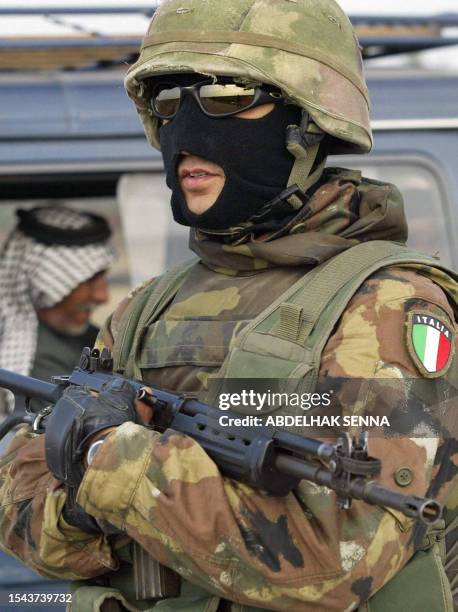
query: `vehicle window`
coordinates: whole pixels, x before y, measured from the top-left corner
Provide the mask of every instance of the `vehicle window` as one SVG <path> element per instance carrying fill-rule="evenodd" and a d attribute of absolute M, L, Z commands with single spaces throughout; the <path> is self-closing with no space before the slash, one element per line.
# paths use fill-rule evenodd
<path fill-rule="evenodd" d="M 189 234 L 189 228 L 176 224 L 173 219 L 170 204 L 170 191 L 166 185 L 164 173 L 140 173 L 125 175 L 119 181 L 117 191 L 127 249 L 131 266 L 132 280 L 135 285 L 146 279 L 159 275 L 165 270 L 193 255 L 188 248 Z"/>
<path fill-rule="evenodd" d="M 19 208 L 29 208 L 39 205 L 58 204 L 76 209 L 89 211 L 105 216 L 113 230 L 113 244 L 116 251 L 117 258 L 109 273 L 110 299 L 108 303 L 94 310 L 93 322 L 100 326 L 119 303 L 128 293 L 131 287 L 131 282 L 128 258 L 123 235 L 118 205 L 115 197 L 90 197 L 88 198 L 66 198 L 39 200 L 0 200 L 0 244 L 3 244 L 6 237 L 16 223 L 15 210 Z"/>
<path fill-rule="evenodd" d="M 364 160 L 356 158 L 346 159 L 334 158 L 330 161 L 338 165 L 344 165 L 361 171 L 365 177 L 395 184 L 402 193 L 405 203 L 405 209 L 409 227 L 409 246 L 432 255 L 439 255 L 444 264 L 450 265 L 453 259 L 452 255 L 453 251 L 452 238 L 448 232 L 446 190 L 441 174 L 434 167 L 431 162 L 398 159 L 394 160 L 374 155 Z"/>

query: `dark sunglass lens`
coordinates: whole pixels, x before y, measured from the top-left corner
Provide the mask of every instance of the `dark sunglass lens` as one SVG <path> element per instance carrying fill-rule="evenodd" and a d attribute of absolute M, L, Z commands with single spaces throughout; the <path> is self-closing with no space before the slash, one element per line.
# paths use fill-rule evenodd
<path fill-rule="evenodd" d="M 199 96 L 201 104 L 205 111 L 213 115 L 223 115 L 229 113 L 238 113 L 249 107 L 253 102 L 255 98 L 255 90 L 242 88 L 235 85 L 210 85 L 202 86 L 199 91 Z"/>
<path fill-rule="evenodd" d="M 173 117 L 177 112 L 179 108 L 181 96 L 181 88 L 174 84 L 160 84 L 154 88 L 152 96 L 152 108 L 157 114 L 163 118 Z"/>

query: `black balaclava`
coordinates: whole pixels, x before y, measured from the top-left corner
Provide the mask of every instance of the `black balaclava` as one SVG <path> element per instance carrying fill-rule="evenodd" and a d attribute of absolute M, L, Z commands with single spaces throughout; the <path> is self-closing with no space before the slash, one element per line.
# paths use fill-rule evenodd
<path fill-rule="evenodd" d="M 171 203 L 174 218 L 179 224 L 209 230 L 220 230 L 229 228 L 246 221 L 264 205 L 280 194 L 286 187 L 295 159 L 286 148 L 286 129 L 288 125 L 299 124 L 302 110 L 296 106 L 279 104 L 267 115 L 258 119 L 245 119 L 236 117 L 210 118 L 202 112 L 196 101 L 187 95 L 174 119 L 161 127 L 159 134 L 168 186 L 172 191 Z M 187 206 L 177 175 L 177 169 L 183 150 L 221 166 L 226 176 L 223 190 L 211 208 L 201 214 L 193 214 Z"/>

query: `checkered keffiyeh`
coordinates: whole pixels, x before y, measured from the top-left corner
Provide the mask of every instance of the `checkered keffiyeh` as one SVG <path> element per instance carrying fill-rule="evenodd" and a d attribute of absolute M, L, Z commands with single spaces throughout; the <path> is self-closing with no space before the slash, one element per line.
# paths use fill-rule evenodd
<path fill-rule="evenodd" d="M 28 375 L 33 365 L 37 339 L 38 322 L 36 311 L 42 308 L 51 307 L 59 303 L 80 284 L 100 272 L 109 268 L 113 261 L 113 250 L 107 243 L 99 243 L 83 246 L 43 245 L 16 228 L 9 236 L 0 255 L 0 367 L 12 370 L 18 373 Z M 37 220 L 53 228 L 81 230 L 92 223 L 91 217 L 71 209 L 60 207 L 49 206 L 37 209 Z M 0 413 L 5 411 L 5 401 L 0 395 Z M 11 409 L 10 397 L 7 403 Z"/>

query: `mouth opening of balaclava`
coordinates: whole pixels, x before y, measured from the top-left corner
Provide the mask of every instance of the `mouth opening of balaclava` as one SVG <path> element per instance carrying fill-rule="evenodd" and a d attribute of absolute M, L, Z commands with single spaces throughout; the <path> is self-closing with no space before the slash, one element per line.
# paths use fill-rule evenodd
<path fill-rule="evenodd" d="M 196 102 L 190 97 L 186 97 L 174 119 L 161 126 L 159 134 L 168 186 L 172 191 L 171 205 L 174 218 L 180 224 L 206 230 L 224 230 L 246 221 L 261 208 L 285 189 L 295 159 L 286 148 L 286 129 L 288 125 L 299 124 L 302 110 L 294 105 L 275 105 L 274 109 L 264 117 L 256 119 L 246 119 L 237 117 L 211 118 L 203 113 Z M 223 189 L 211 207 L 201 214 L 195 214 L 187 206 L 178 175 L 178 167 L 184 151 L 220 165 L 226 176 Z"/>

